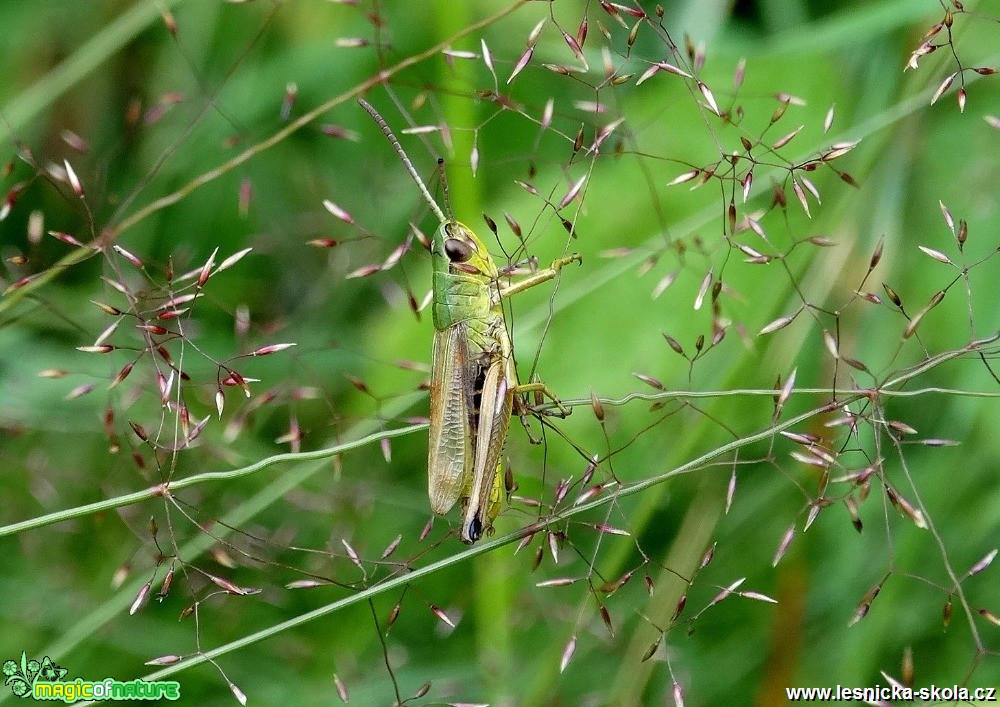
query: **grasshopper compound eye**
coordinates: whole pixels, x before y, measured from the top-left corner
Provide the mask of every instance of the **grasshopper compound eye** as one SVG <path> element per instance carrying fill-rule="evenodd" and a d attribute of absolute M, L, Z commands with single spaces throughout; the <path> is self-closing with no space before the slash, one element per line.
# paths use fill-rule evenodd
<path fill-rule="evenodd" d="M 444 246 L 445 253 L 451 262 L 466 262 L 471 258 L 473 250 L 469 244 L 461 240 L 453 238 L 445 239 Z"/>

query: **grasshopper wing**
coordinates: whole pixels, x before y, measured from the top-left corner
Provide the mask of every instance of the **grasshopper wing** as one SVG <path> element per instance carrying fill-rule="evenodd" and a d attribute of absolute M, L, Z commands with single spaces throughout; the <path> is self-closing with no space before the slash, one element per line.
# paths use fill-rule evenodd
<path fill-rule="evenodd" d="M 431 509 L 438 514 L 446 514 L 460 497 L 467 481 L 467 475 L 473 467 L 474 446 L 470 421 L 470 392 L 472 386 L 466 327 L 460 323 L 440 331 L 435 331 L 433 344 L 430 398 L 429 454 L 428 461 L 428 486 Z"/>

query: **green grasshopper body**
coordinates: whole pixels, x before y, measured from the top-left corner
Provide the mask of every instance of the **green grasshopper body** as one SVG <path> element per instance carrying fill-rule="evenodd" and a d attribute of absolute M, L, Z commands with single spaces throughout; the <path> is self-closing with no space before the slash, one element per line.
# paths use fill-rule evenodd
<path fill-rule="evenodd" d="M 511 342 L 503 315 L 502 300 L 556 276 L 562 266 L 581 259 L 577 254 L 556 260 L 551 266 L 503 287 L 499 272 L 486 246 L 469 227 L 444 215 L 427 190 L 383 119 L 363 100 L 360 104 L 371 114 L 396 149 L 441 223 L 431 243 L 433 273 L 432 308 L 434 328 L 430 398 L 428 489 L 432 511 L 444 515 L 461 499 L 464 512 L 460 535 L 463 542 L 474 543 L 489 529 L 500 510 L 504 493 L 503 475 L 499 473 L 501 455 L 515 405 L 521 410 L 520 393 L 536 391 L 552 395 L 541 383 L 518 385 Z"/>
<path fill-rule="evenodd" d="M 446 514 L 459 498 L 466 499 L 461 540 L 474 543 L 498 514 L 502 493 L 498 464 L 510 421 L 517 384 L 510 341 L 502 311 L 497 281 L 498 271 L 488 251 L 472 230 L 457 221 L 447 221 L 439 227 L 432 242 L 434 339 L 432 361 L 429 455 L 429 495 L 433 512 Z"/>

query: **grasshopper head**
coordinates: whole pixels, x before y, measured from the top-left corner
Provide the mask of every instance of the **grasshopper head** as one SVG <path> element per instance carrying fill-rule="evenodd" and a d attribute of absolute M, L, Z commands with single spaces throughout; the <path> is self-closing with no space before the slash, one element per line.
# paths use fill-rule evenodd
<path fill-rule="evenodd" d="M 445 259 L 450 266 L 449 270 L 475 274 L 481 274 L 491 279 L 498 277 L 498 270 L 486 246 L 469 227 L 455 220 L 450 220 L 442 223 L 435 235 L 433 246 L 434 255 Z"/>

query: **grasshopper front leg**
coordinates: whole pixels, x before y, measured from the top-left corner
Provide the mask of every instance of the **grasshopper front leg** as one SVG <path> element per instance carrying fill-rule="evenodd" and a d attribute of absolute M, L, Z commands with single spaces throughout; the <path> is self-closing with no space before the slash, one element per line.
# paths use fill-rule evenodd
<path fill-rule="evenodd" d="M 555 260 L 548 268 L 536 272 L 516 282 L 503 287 L 499 288 L 499 296 L 501 300 L 505 299 L 551 279 L 555 277 L 563 266 L 567 265 L 573 262 L 578 262 L 582 264 L 582 257 L 578 254 L 573 254 L 569 256 Z"/>

